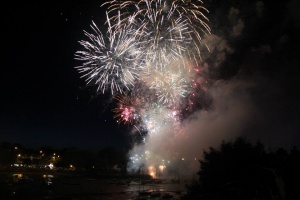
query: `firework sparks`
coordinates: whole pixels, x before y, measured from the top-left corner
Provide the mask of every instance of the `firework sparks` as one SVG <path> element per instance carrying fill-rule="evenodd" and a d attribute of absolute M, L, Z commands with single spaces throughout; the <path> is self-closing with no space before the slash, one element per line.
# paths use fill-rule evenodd
<path fill-rule="evenodd" d="M 98 92 L 104 93 L 108 89 L 117 102 L 117 107 L 112 110 L 115 114 L 114 118 L 119 123 L 131 123 L 144 139 L 144 145 L 147 145 L 146 137 L 140 132 L 147 132 L 148 139 L 168 131 L 178 135 L 182 132 L 180 122 L 181 109 L 185 110 L 191 107 L 193 103 L 189 97 L 194 95 L 194 91 L 197 91 L 201 56 L 200 48 L 206 44 L 202 44 L 202 36 L 211 32 L 207 23 L 208 19 L 205 14 L 208 13 L 201 0 L 150 0 L 111 0 L 101 5 L 107 7 L 105 27 L 106 25 L 108 30 L 102 33 L 93 21 L 91 27 L 94 33 L 83 32 L 89 38 L 78 42 L 83 46 L 84 50 L 76 52 L 75 59 L 82 61 L 83 65 L 76 67 L 88 84 L 96 86 Z M 149 150 L 144 156 L 136 154 L 130 158 L 134 166 L 139 166 L 147 161 L 151 167 Z M 152 158 L 151 160 L 161 166 L 162 171 L 165 167 L 165 163 L 159 163 Z M 189 101 L 189 106 L 182 105 Z"/>
<path fill-rule="evenodd" d="M 199 46 L 203 45 L 202 42 L 202 37 L 200 33 L 206 34 L 210 34 L 210 29 L 207 23 L 208 19 L 205 14 L 209 11 L 203 6 L 203 2 L 200 0 L 191 1 L 187 0 L 119 0 L 113 0 L 103 4 L 104 5 L 109 4 L 108 11 L 110 14 L 121 10 L 125 19 L 124 22 L 134 20 L 137 24 L 139 26 L 143 27 L 143 31 L 148 44 L 147 51 L 148 59 L 159 60 L 162 64 L 171 59 L 182 57 L 188 58 L 194 61 L 197 65 L 201 54 Z M 115 15 L 113 19 L 118 18 Z M 133 12 L 128 12 L 129 9 Z"/>
<path fill-rule="evenodd" d="M 142 101 L 137 97 L 129 96 L 127 94 L 123 95 L 120 95 L 114 98 L 118 101 L 118 107 L 112 110 L 112 111 L 117 114 L 113 117 L 118 120 L 116 121 L 119 123 L 123 122 L 124 124 L 127 123 L 133 124 L 133 122 L 139 118 L 138 110 L 139 110 L 138 106 L 142 106 Z"/>
<path fill-rule="evenodd" d="M 138 47 L 136 39 L 137 33 L 132 33 L 130 28 L 125 27 L 116 31 L 112 27 L 109 22 L 109 26 L 107 42 L 103 35 L 94 22 L 93 22 L 91 26 L 95 33 L 95 35 L 84 31 L 85 35 L 89 38 L 90 41 L 83 41 L 78 42 L 85 48 L 85 51 L 77 51 L 74 58 L 85 62 L 81 66 L 77 67 L 82 76 L 86 78 L 88 84 L 92 83 L 97 86 L 97 91 L 101 91 L 103 94 L 109 87 L 113 95 L 116 91 L 122 93 L 124 88 L 128 90 L 133 86 L 134 80 L 138 78 L 138 73 L 140 68 L 139 61 L 140 61 L 139 56 L 141 52 Z"/>
<path fill-rule="evenodd" d="M 181 97 L 185 97 L 185 95 L 187 92 L 187 82 L 185 78 L 181 74 L 173 73 L 168 73 L 168 71 L 164 70 L 155 70 L 151 72 L 153 73 L 147 73 L 143 78 L 143 79 L 148 86 L 149 84 L 149 88 L 155 90 L 157 97 L 159 102 L 166 105 L 171 105 L 178 102 L 179 101 Z"/>

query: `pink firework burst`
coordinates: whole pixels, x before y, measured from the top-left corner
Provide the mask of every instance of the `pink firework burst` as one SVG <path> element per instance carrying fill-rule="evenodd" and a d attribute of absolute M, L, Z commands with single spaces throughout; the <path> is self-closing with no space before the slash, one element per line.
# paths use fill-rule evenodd
<path fill-rule="evenodd" d="M 114 98 L 118 101 L 118 107 L 113 109 L 112 111 L 117 114 L 114 115 L 114 119 L 117 119 L 117 122 L 126 124 L 127 123 L 133 124 L 133 122 L 139 118 L 138 110 L 138 106 L 141 105 L 141 102 L 139 98 L 134 96 L 124 95 L 120 95 Z"/>

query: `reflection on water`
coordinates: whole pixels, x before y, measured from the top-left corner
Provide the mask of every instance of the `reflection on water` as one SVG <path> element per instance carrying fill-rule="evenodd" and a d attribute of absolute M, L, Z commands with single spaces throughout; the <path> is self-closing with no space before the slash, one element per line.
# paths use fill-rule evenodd
<path fill-rule="evenodd" d="M 4 199 L 13 200 L 25 199 L 36 200 L 47 200 L 62 199 L 77 200 L 81 199 L 83 200 L 88 199 L 93 200 L 100 199 L 109 200 L 120 199 L 124 200 L 129 199 L 166 199 L 180 199 L 180 197 L 185 191 L 185 184 L 172 182 L 167 180 L 145 181 L 126 179 L 104 179 L 88 178 L 77 175 L 78 176 L 73 176 L 61 174 L 52 174 L 30 173 L 32 174 L 20 173 L 9 174 L 0 174 L 0 190 L 3 195 Z"/>
<path fill-rule="evenodd" d="M 45 184 L 49 186 L 50 185 L 52 185 L 53 181 L 52 183 L 52 179 L 55 177 L 53 175 L 47 174 L 43 174 L 44 182 Z"/>
<path fill-rule="evenodd" d="M 23 174 L 12 174 L 13 177 L 17 179 L 19 179 L 23 178 Z"/>
<path fill-rule="evenodd" d="M 16 199 L 14 200 L 23 199 L 42 199 L 52 193 L 52 189 L 50 186 L 52 185 L 54 176 L 50 174 L 30 173 L 0 173 L 0 191 L 1 195 L 0 199 Z"/>

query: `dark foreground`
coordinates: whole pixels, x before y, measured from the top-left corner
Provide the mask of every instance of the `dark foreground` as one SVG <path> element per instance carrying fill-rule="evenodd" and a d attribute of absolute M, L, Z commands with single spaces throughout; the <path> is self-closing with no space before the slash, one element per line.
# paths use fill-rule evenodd
<path fill-rule="evenodd" d="M 149 199 L 179 199 L 185 192 L 185 183 L 179 183 L 172 180 L 143 180 L 136 178 L 111 178 L 89 177 L 74 173 L 29 172 L 0 172 L 0 199 L 7 200 L 78 200 L 104 200 Z"/>

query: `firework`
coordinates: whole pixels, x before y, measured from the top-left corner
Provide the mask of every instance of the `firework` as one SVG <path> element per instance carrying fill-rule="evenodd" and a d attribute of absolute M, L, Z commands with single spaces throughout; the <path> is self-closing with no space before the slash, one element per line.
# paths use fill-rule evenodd
<path fill-rule="evenodd" d="M 124 88 L 128 90 L 133 86 L 134 80 L 137 79 L 140 68 L 140 60 L 139 55 L 141 55 L 141 51 L 137 45 L 138 41 L 136 40 L 137 36 L 137 32 L 132 32 L 130 28 L 125 26 L 116 30 L 112 27 L 108 17 L 109 26 L 107 39 L 106 39 L 93 21 L 91 27 L 95 34 L 91 34 L 84 30 L 85 35 L 89 38 L 89 42 L 83 40 L 79 42 L 85 49 L 84 51 L 77 51 L 74 58 L 83 61 L 83 64 L 77 68 L 82 75 L 86 80 L 89 85 L 91 83 L 97 86 L 97 91 L 104 93 L 105 90 L 110 89 L 112 94 L 116 92 L 122 93 Z"/>
<path fill-rule="evenodd" d="M 156 95 L 158 102 L 168 106 L 179 103 L 177 102 L 188 93 L 187 88 L 188 85 L 186 80 L 184 76 L 180 73 L 169 72 L 168 70 L 153 69 L 153 70 L 145 72 L 145 73 L 141 78 L 150 89 L 153 90 Z"/>
<path fill-rule="evenodd" d="M 154 135 L 158 135 L 161 131 L 163 129 L 172 127 L 171 129 L 175 127 L 174 125 L 178 122 L 178 113 L 177 108 L 167 108 L 158 103 L 153 103 L 146 108 L 141 110 L 140 115 L 141 120 L 140 121 L 139 126 L 141 130 L 146 131 L 149 137 L 153 136 Z"/>
<path fill-rule="evenodd" d="M 95 85 L 98 91 L 103 93 L 107 90 L 110 90 L 112 95 L 118 93 L 131 92 L 127 94 L 118 96 L 115 99 L 119 101 L 117 108 L 112 110 L 116 113 L 114 117 L 120 123 L 132 123 L 141 118 L 145 120 L 148 125 L 147 129 L 151 129 L 159 127 L 151 120 L 147 117 L 140 117 L 141 100 L 143 100 L 143 109 L 150 113 L 154 105 L 164 106 L 168 108 L 180 106 L 181 99 L 189 95 L 195 82 L 194 70 L 198 65 L 200 55 L 201 33 L 207 34 L 211 32 L 206 22 L 208 20 L 204 13 L 209 11 L 202 6 L 202 1 L 178 0 L 112 0 L 103 4 L 102 6 L 108 5 L 106 16 L 107 33 L 103 34 L 93 21 L 91 27 L 94 33 L 83 32 L 89 39 L 78 42 L 84 47 L 84 51 L 77 51 L 75 55 L 76 59 L 83 61 L 83 64 L 77 68 L 78 70 L 86 80 L 87 84 Z"/>
<path fill-rule="evenodd" d="M 133 122 L 139 119 L 139 111 L 143 105 L 143 100 L 136 96 L 130 96 L 126 94 L 122 95 L 119 95 L 114 98 L 118 101 L 118 107 L 112 110 L 115 113 L 114 118 L 118 120 L 116 121 L 119 123 L 128 123 L 133 124 Z"/>
<path fill-rule="evenodd" d="M 85 61 L 82 65 L 78 67 L 79 72 L 83 74 L 82 77 L 86 78 L 87 84 L 92 84 L 97 86 L 97 91 L 104 93 L 105 90 L 110 89 L 112 94 L 126 90 L 128 91 L 132 89 L 135 80 L 139 79 L 140 72 L 144 70 L 146 74 L 155 70 L 159 70 L 163 73 L 167 73 L 169 66 L 176 61 L 181 60 L 181 65 L 176 65 L 181 68 L 185 68 L 187 59 L 196 61 L 196 66 L 200 56 L 199 43 L 201 40 L 199 30 L 206 33 L 211 31 L 205 22 L 206 18 L 202 11 L 208 11 L 203 7 L 198 4 L 202 1 L 197 1 L 198 5 L 189 1 L 179 0 L 172 1 L 164 0 L 117 1 L 113 0 L 104 4 L 109 4 L 106 24 L 108 25 L 107 38 L 105 38 L 94 22 L 91 26 L 95 33 L 95 35 L 85 31 L 85 35 L 89 38 L 89 41 L 80 41 L 80 43 L 85 49 L 85 51 L 78 51 L 75 55 L 78 60 Z M 158 82 L 154 84 L 156 88 L 161 88 L 159 94 L 162 103 L 167 103 L 169 98 L 178 99 L 178 94 L 183 94 L 182 84 L 171 84 L 175 82 L 185 83 L 186 79 L 177 74 L 168 76 L 169 80 L 162 84 Z"/>
<path fill-rule="evenodd" d="M 143 139 L 143 145 L 151 144 L 151 138 L 164 138 L 160 135 L 172 133 L 174 137 L 181 136 L 183 132 L 181 124 L 182 110 L 192 108 L 192 97 L 199 86 L 199 62 L 201 58 L 202 41 L 203 35 L 210 34 L 207 16 L 208 10 L 202 6 L 203 2 L 199 0 L 111 0 L 101 5 L 107 7 L 105 27 L 108 29 L 102 33 L 93 21 L 91 26 L 93 33 L 84 32 L 88 40 L 78 41 L 85 49 L 77 52 L 74 57 L 84 63 L 77 68 L 88 84 L 96 86 L 98 92 L 110 91 L 117 103 L 117 107 L 112 110 L 115 114 L 114 118 L 118 123 L 131 124 Z M 141 167 L 144 162 L 151 166 L 150 160 L 156 164 L 162 172 L 166 167 L 164 163 L 157 162 L 147 150 L 147 154 L 134 155 L 130 158 L 133 165 Z"/>
<path fill-rule="evenodd" d="M 148 59 L 159 61 L 160 65 L 171 59 L 181 57 L 181 58 L 185 57 L 194 61 L 198 66 L 198 61 L 200 58 L 200 50 L 199 46 L 202 45 L 202 38 L 200 33 L 206 34 L 210 34 L 210 29 L 207 23 L 208 19 L 205 14 L 209 11 L 201 5 L 204 3 L 200 0 L 190 1 L 192 0 L 112 0 L 102 5 L 108 4 L 108 13 L 114 13 L 117 11 L 122 11 L 124 20 L 124 22 L 134 20 L 138 26 L 143 27 L 144 34 L 148 44 L 147 53 Z M 117 16 L 113 16 L 112 19 L 117 19 Z"/>
<path fill-rule="evenodd" d="M 191 42 L 188 36 L 189 32 L 187 28 L 187 23 L 183 20 L 181 16 L 175 17 L 173 12 L 175 11 L 173 7 L 170 10 L 166 9 L 166 2 L 159 1 L 155 3 L 146 1 L 147 8 L 146 6 L 145 12 L 141 12 L 143 16 L 144 21 L 143 32 L 145 33 L 145 37 L 147 41 L 146 46 L 146 61 L 152 64 L 152 68 L 159 69 L 163 69 L 172 62 L 177 59 L 182 58 L 183 54 L 187 49 L 186 46 Z"/>

